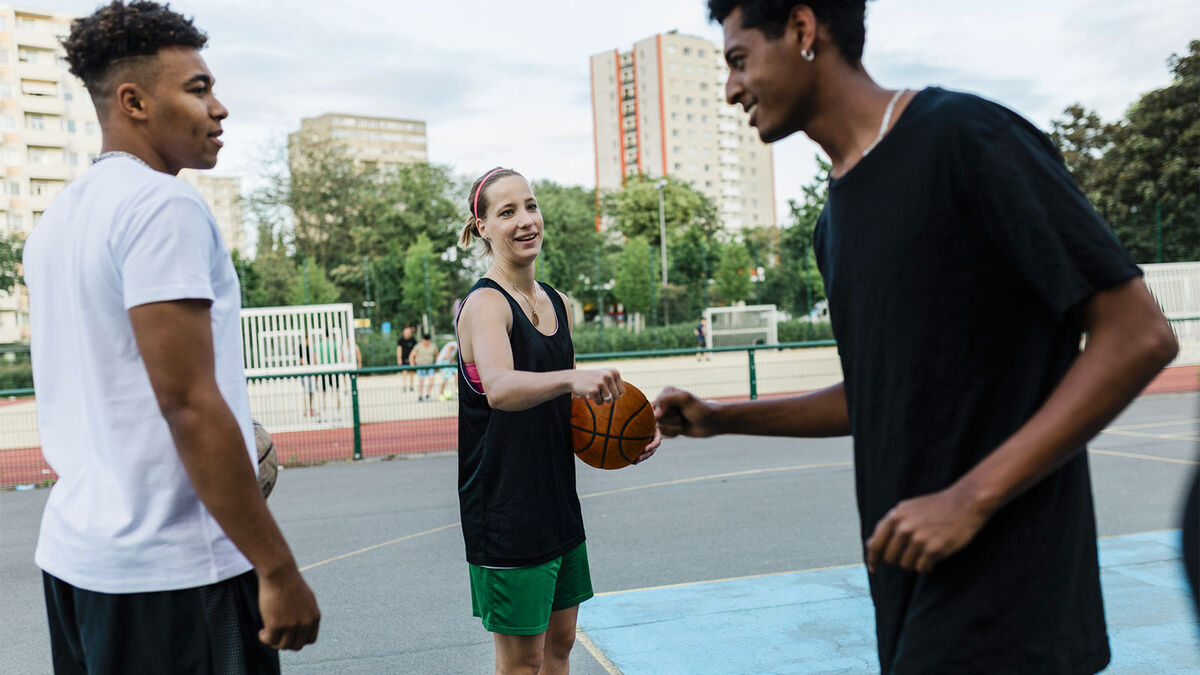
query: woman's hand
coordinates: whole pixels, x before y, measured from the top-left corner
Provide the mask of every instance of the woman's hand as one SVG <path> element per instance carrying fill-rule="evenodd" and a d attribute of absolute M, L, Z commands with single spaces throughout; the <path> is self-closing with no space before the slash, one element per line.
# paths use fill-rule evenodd
<path fill-rule="evenodd" d="M 625 389 L 624 384 L 618 371 L 612 368 L 602 368 L 604 369 L 574 370 L 571 381 L 571 392 L 574 397 L 587 398 L 596 403 L 605 403 L 613 400 L 623 394 Z"/>

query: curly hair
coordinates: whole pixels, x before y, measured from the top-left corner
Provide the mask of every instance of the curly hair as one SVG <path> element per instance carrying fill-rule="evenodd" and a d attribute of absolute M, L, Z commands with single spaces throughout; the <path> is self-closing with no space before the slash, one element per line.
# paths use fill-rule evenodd
<path fill-rule="evenodd" d="M 708 5 L 711 20 L 721 24 L 738 6 L 742 9 L 741 27 L 745 29 L 756 28 L 772 40 L 782 37 L 790 13 L 795 6 L 804 5 L 811 8 L 818 21 L 827 26 L 839 50 L 851 65 L 861 62 L 865 40 L 865 0 L 709 0 Z"/>
<path fill-rule="evenodd" d="M 82 80 L 96 103 L 107 95 L 113 75 L 119 72 L 128 74 L 127 68 L 145 67 L 146 57 L 153 57 L 160 49 L 177 46 L 201 49 L 207 42 L 207 35 L 196 27 L 190 19 L 171 10 L 169 5 L 143 0 L 138 0 L 126 4 L 120 0 L 114 0 L 109 5 L 101 7 L 92 14 L 73 20 L 69 35 L 61 41 L 67 55 L 70 72 Z"/>

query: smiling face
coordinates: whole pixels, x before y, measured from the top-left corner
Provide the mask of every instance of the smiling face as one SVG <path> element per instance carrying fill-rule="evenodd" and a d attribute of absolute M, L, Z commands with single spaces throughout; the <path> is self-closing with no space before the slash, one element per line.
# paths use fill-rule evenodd
<path fill-rule="evenodd" d="M 214 78 L 196 49 L 183 47 L 162 48 L 155 56 L 157 76 L 152 86 L 145 96 L 146 129 L 148 140 L 164 163 L 168 172 L 175 173 L 184 168 L 209 169 L 215 166 L 222 142 L 219 138 L 222 132 L 221 123 L 228 115 L 228 111 L 216 98 L 213 92 Z"/>
<path fill-rule="evenodd" d="M 737 8 L 722 21 L 725 43 L 725 56 L 729 69 L 725 96 L 730 104 L 740 104 L 750 115 L 749 124 L 756 128 L 762 141 L 769 143 L 779 140 L 805 128 L 813 113 L 815 67 L 800 55 L 803 50 L 812 48 L 816 35 L 815 19 L 807 7 L 797 5 L 780 38 L 770 39 L 759 28 L 742 28 L 742 8 Z"/>
<path fill-rule="evenodd" d="M 531 188 L 524 178 L 517 175 L 509 175 L 494 181 L 486 188 L 487 210 L 477 222 L 480 235 L 488 239 L 494 256 L 498 259 L 517 265 L 530 264 L 540 253 L 543 235 L 543 219 L 536 199 Z"/>

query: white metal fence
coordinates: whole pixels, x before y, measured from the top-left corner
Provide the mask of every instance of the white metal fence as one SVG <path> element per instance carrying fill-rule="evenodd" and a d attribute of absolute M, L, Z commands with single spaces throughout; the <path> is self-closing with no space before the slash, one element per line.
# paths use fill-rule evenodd
<path fill-rule="evenodd" d="M 263 375 L 296 375 L 291 377 L 248 382 L 253 416 L 272 431 L 291 431 L 322 427 L 352 426 L 349 375 L 316 374 L 356 369 L 357 362 L 351 303 L 243 309 L 241 315 L 244 365 L 247 377 Z"/>
<path fill-rule="evenodd" d="M 1172 365 L 1183 365 L 1200 364 L 1200 262 L 1148 264 L 1142 266 L 1145 281 L 1175 331 L 1180 348 L 1179 354 Z"/>

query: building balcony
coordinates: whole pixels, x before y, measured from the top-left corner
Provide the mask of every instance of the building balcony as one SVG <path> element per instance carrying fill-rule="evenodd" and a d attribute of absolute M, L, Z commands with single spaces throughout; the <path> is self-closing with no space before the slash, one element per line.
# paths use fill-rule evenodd
<path fill-rule="evenodd" d="M 64 115 L 66 111 L 65 105 L 62 99 L 56 96 L 39 96 L 24 94 L 20 97 L 21 108 L 25 112 L 58 115 Z"/>
<path fill-rule="evenodd" d="M 721 196 L 725 198 L 740 198 L 742 194 L 741 188 L 736 186 L 723 186 L 721 190 Z"/>
<path fill-rule="evenodd" d="M 25 163 L 22 168 L 24 174 L 32 179 L 43 179 L 68 181 L 73 179 L 76 175 L 76 167 L 71 166 L 61 162 L 53 163 Z"/>
<path fill-rule="evenodd" d="M 53 63 L 23 63 L 18 61 L 15 65 L 16 80 L 27 79 L 46 81 L 61 82 L 66 71 L 62 69 Z"/>
<path fill-rule="evenodd" d="M 29 197 L 25 200 L 27 208 L 33 212 L 44 212 L 52 200 L 55 195 L 34 195 Z"/>
<path fill-rule="evenodd" d="M 69 134 L 60 130 L 31 130 L 27 129 L 20 133 L 22 141 L 28 146 L 64 148 L 69 144 Z M 53 126 L 58 126 L 56 121 Z"/>
<path fill-rule="evenodd" d="M 17 45 L 26 47 L 30 47 L 53 50 L 58 50 L 60 46 L 58 39 L 54 32 L 52 25 L 47 22 L 46 28 L 42 29 L 16 28 L 12 33 L 13 42 Z"/>

